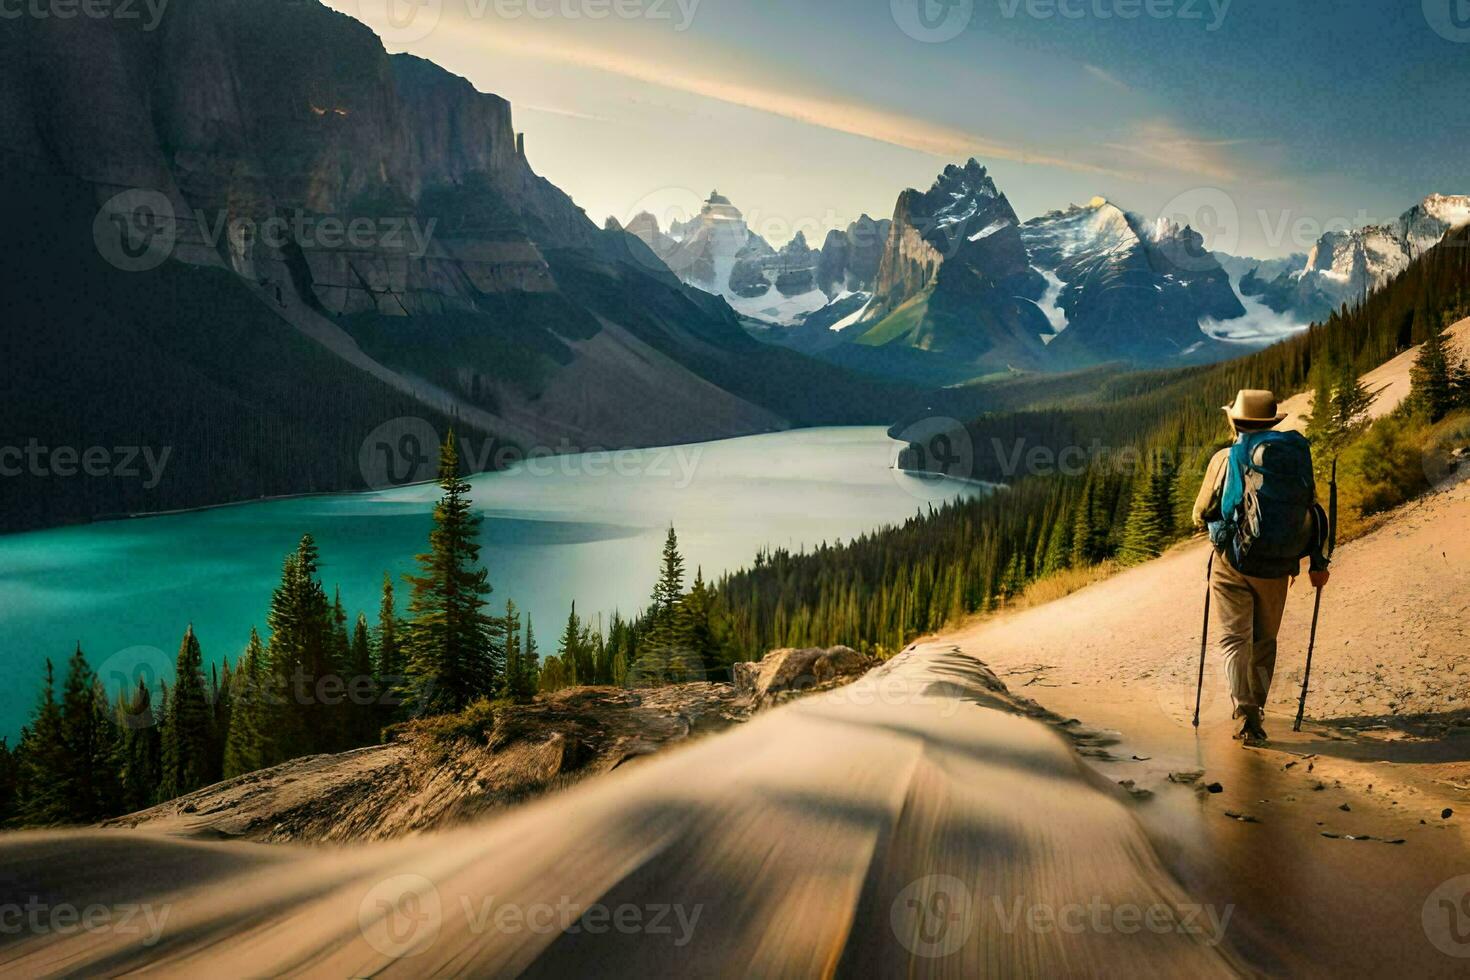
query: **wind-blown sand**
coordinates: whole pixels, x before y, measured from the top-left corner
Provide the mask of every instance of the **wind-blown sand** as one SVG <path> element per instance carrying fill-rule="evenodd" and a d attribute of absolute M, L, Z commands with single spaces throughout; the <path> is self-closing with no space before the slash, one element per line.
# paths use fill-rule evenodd
<path fill-rule="evenodd" d="M 339 849 L 196 842 L 125 832 L 20 834 L 0 842 L 5 882 L 0 904 L 39 895 L 51 904 L 129 903 L 169 912 L 157 944 L 111 932 L 24 936 L 0 948 L 0 969 L 9 974 L 153 972 L 176 975 L 420 976 L 438 974 L 565 976 L 1058 975 L 1073 974 L 1226 976 L 1239 969 L 1216 939 L 1228 928 L 1174 882 L 1142 830 L 1127 795 L 1089 770 L 1064 736 L 968 656 L 941 650 L 907 652 L 848 688 L 775 709 L 743 727 L 642 762 L 484 824 L 439 835 Z M 560 927 L 589 907 L 606 908 L 599 936 Z"/>

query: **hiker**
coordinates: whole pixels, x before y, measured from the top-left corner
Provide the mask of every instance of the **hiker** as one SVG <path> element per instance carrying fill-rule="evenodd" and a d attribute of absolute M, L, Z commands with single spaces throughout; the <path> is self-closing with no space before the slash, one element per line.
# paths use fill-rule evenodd
<path fill-rule="evenodd" d="M 1310 556 L 1310 584 L 1321 591 L 1329 581 L 1328 560 L 1323 554 L 1328 532 L 1326 513 L 1317 502 L 1310 446 L 1300 433 L 1275 431 L 1286 415 L 1280 412 L 1273 392 L 1261 390 L 1241 390 L 1233 405 L 1224 408 L 1236 436 L 1235 444 L 1212 457 L 1192 513 L 1197 526 L 1207 526 L 1216 550 L 1210 583 L 1226 676 L 1234 706 L 1233 717 L 1244 720 L 1237 738 L 1253 745 L 1268 738 L 1262 720 L 1275 668 L 1278 633 L 1290 584 L 1300 573 L 1301 557 Z"/>

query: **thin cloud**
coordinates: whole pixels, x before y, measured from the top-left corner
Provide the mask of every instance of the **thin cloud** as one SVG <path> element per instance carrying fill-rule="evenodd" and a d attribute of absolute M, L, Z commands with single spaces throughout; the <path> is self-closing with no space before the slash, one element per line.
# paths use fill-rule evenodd
<path fill-rule="evenodd" d="M 1124 82 L 1105 70 L 1097 66 L 1084 63 L 1083 68 L 1088 74 L 1110 86 L 1114 87 L 1122 91 L 1131 93 L 1132 89 Z"/>
<path fill-rule="evenodd" d="M 523 111 L 553 115 L 581 120 L 608 123 L 614 121 L 607 117 L 565 109 L 531 104 L 520 104 L 516 108 Z"/>
<path fill-rule="evenodd" d="M 588 67 L 815 126 L 921 152 L 948 160 L 970 156 L 1048 166 L 1136 181 L 1142 179 L 1136 173 L 1071 157 L 1060 157 L 980 136 L 960 129 L 869 106 L 742 83 L 729 82 L 680 71 L 666 62 L 655 62 L 620 53 L 540 39 L 499 35 L 484 37 L 484 43 L 521 54 L 529 53 L 551 60 Z"/>
<path fill-rule="evenodd" d="M 1257 141 L 1242 139 L 1215 139 L 1201 138 L 1181 131 L 1167 121 L 1153 120 L 1137 126 L 1127 141 L 1101 144 L 1109 149 L 1128 154 L 1169 169 L 1188 173 L 1223 182 L 1233 182 L 1243 179 L 1240 166 L 1227 150 L 1233 147 L 1253 144 Z"/>

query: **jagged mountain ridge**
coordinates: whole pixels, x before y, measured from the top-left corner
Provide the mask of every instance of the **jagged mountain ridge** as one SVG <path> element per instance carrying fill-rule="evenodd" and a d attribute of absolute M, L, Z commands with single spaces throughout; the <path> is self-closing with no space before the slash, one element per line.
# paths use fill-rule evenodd
<path fill-rule="evenodd" d="M 1396 221 L 1349 230 L 1335 230 L 1324 233 L 1296 270 L 1272 272 L 1255 268 L 1240 278 L 1241 294 L 1256 298 L 1276 313 L 1293 314 L 1305 322 L 1322 320 L 1345 303 L 1354 303 L 1396 278 L 1415 258 L 1439 243 L 1452 230 L 1470 223 L 1470 196 L 1432 194 L 1399 216 Z"/>
<path fill-rule="evenodd" d="M 779 250 L 749 227 L 742 212 L 717 190 L 712 192 L 698 213 L 687 220 L 672 220 L 667 231 L 661 229 L 657 217 L 645 211 L 631 217 L 625 229 L 641 240 L 686 283 L 726 299 L 740 314 L 756 321 L 794 327 L 838 299 L 871 289 L 889 224 L 863 215 L 844 231 L 830 230 L 820 249 L 813 248 L 800 230 Z"/>
<path fill-rule="evenodd" d="M 1241 317 L 1246 313 L 1231 289 L 1229 277 L 1203 248 L 1199 234 L 1165 222 L 1151 223 L 1100 198 L 1085 206 L 1053 212 L 1023 223 L 986 169 L 972 158 L 964 167 L 949 165 L 927 192 L 908 189 L 899 196 L 872 303 L 850 324 L 837 325 L 854 342 L 879 348 L 907 364 L 905 376 L 960 381 L 995 371 L 1056 371 L 1116 361 L 1156 364 L 1190 362 L 1226 356 L 1230 351 L 1205 333 L 1200 323 Z"/>
<path fill-rule="evenodd" d="M 1020 231 L 1033 265 L 1048 281 L 1048 290 L 1039 302 L 1054 330 L 1048 351 L 1065 362 L 1096 363 L 1119 359 L 1152 362 L 1197 355 L 1215 346 L 1201 328 L 1203 321 L 1225 321 L 1244 316 L 1246 311 L 1233 291 L 1228 275 L 1203 248 L 1202 237 L 1193 230 L 1162 219 L 1151 222 L 1098 197 L 1086 206 L 1052 212 L 1027 222 Z"/>
<path fill-rule="evenodd" d="M 801 424 L 883 422 L 875 406 L 896 393 L 749 338 L 725 303 L 682 284 L 639 240 L 616 229 L 598 229 L 566 195 L 531 170 L 506 102 L 419 58 L 388 54 L 371 29 L 313 0 L 181 0 L 168 6 L 154 32 L 117 19 L 6 19 L 0 26 L 0 139 L 8 164 L 0 200 L 11 233 L 3 246 L 13 276 L 10 309 L 39 323 L 7 372 L 16 435 L 58 444 L 171 445 L 172 474 L 156 488 L 6 481 L 17 500 L 46 498 L 40 509 L 7 508 L 7 526 L 35 526 L 119 511 L 169 509 L 266 494 L 361 488 L 357 454 L 369 432 L 395 418 L 412 414 L 530 447 L 594 448 L 701 440 Z M 144 213 L 113 201 L 119 191 L 146 193 L 156 222 L 147 235 L 168 245 L 155 268 L 129 272 L 102 260 L 103 233 Z M 116 412 L 124 386 L 152 394 L 147 412 Z M 366 240 L 325 233 L 326 221 L 366 223 Z M 250 325 L 227 359 L 219 343 Z M 285 220 L 284 237 L 260 234 L 272 219 Z"/>

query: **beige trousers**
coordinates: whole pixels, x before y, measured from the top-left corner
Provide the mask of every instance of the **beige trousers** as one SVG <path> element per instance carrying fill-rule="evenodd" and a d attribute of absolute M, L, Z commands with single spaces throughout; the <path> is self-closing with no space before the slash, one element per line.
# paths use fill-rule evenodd
<path fill-rule="evenodd" d="M 1251 707 L 1264 710 L 1272 683 L 1277 653 L 1277 638 L 1290 584 L 1290 577 L 1264 579 L 1247 576 L 1235 570 L 1223 556 L 1216 554 L 1211 585 L 1220 648 L 1223 654 L 1225 676 L 1230 689 L 1236 717 L 1240 717 L 1242 708 Z"/>

